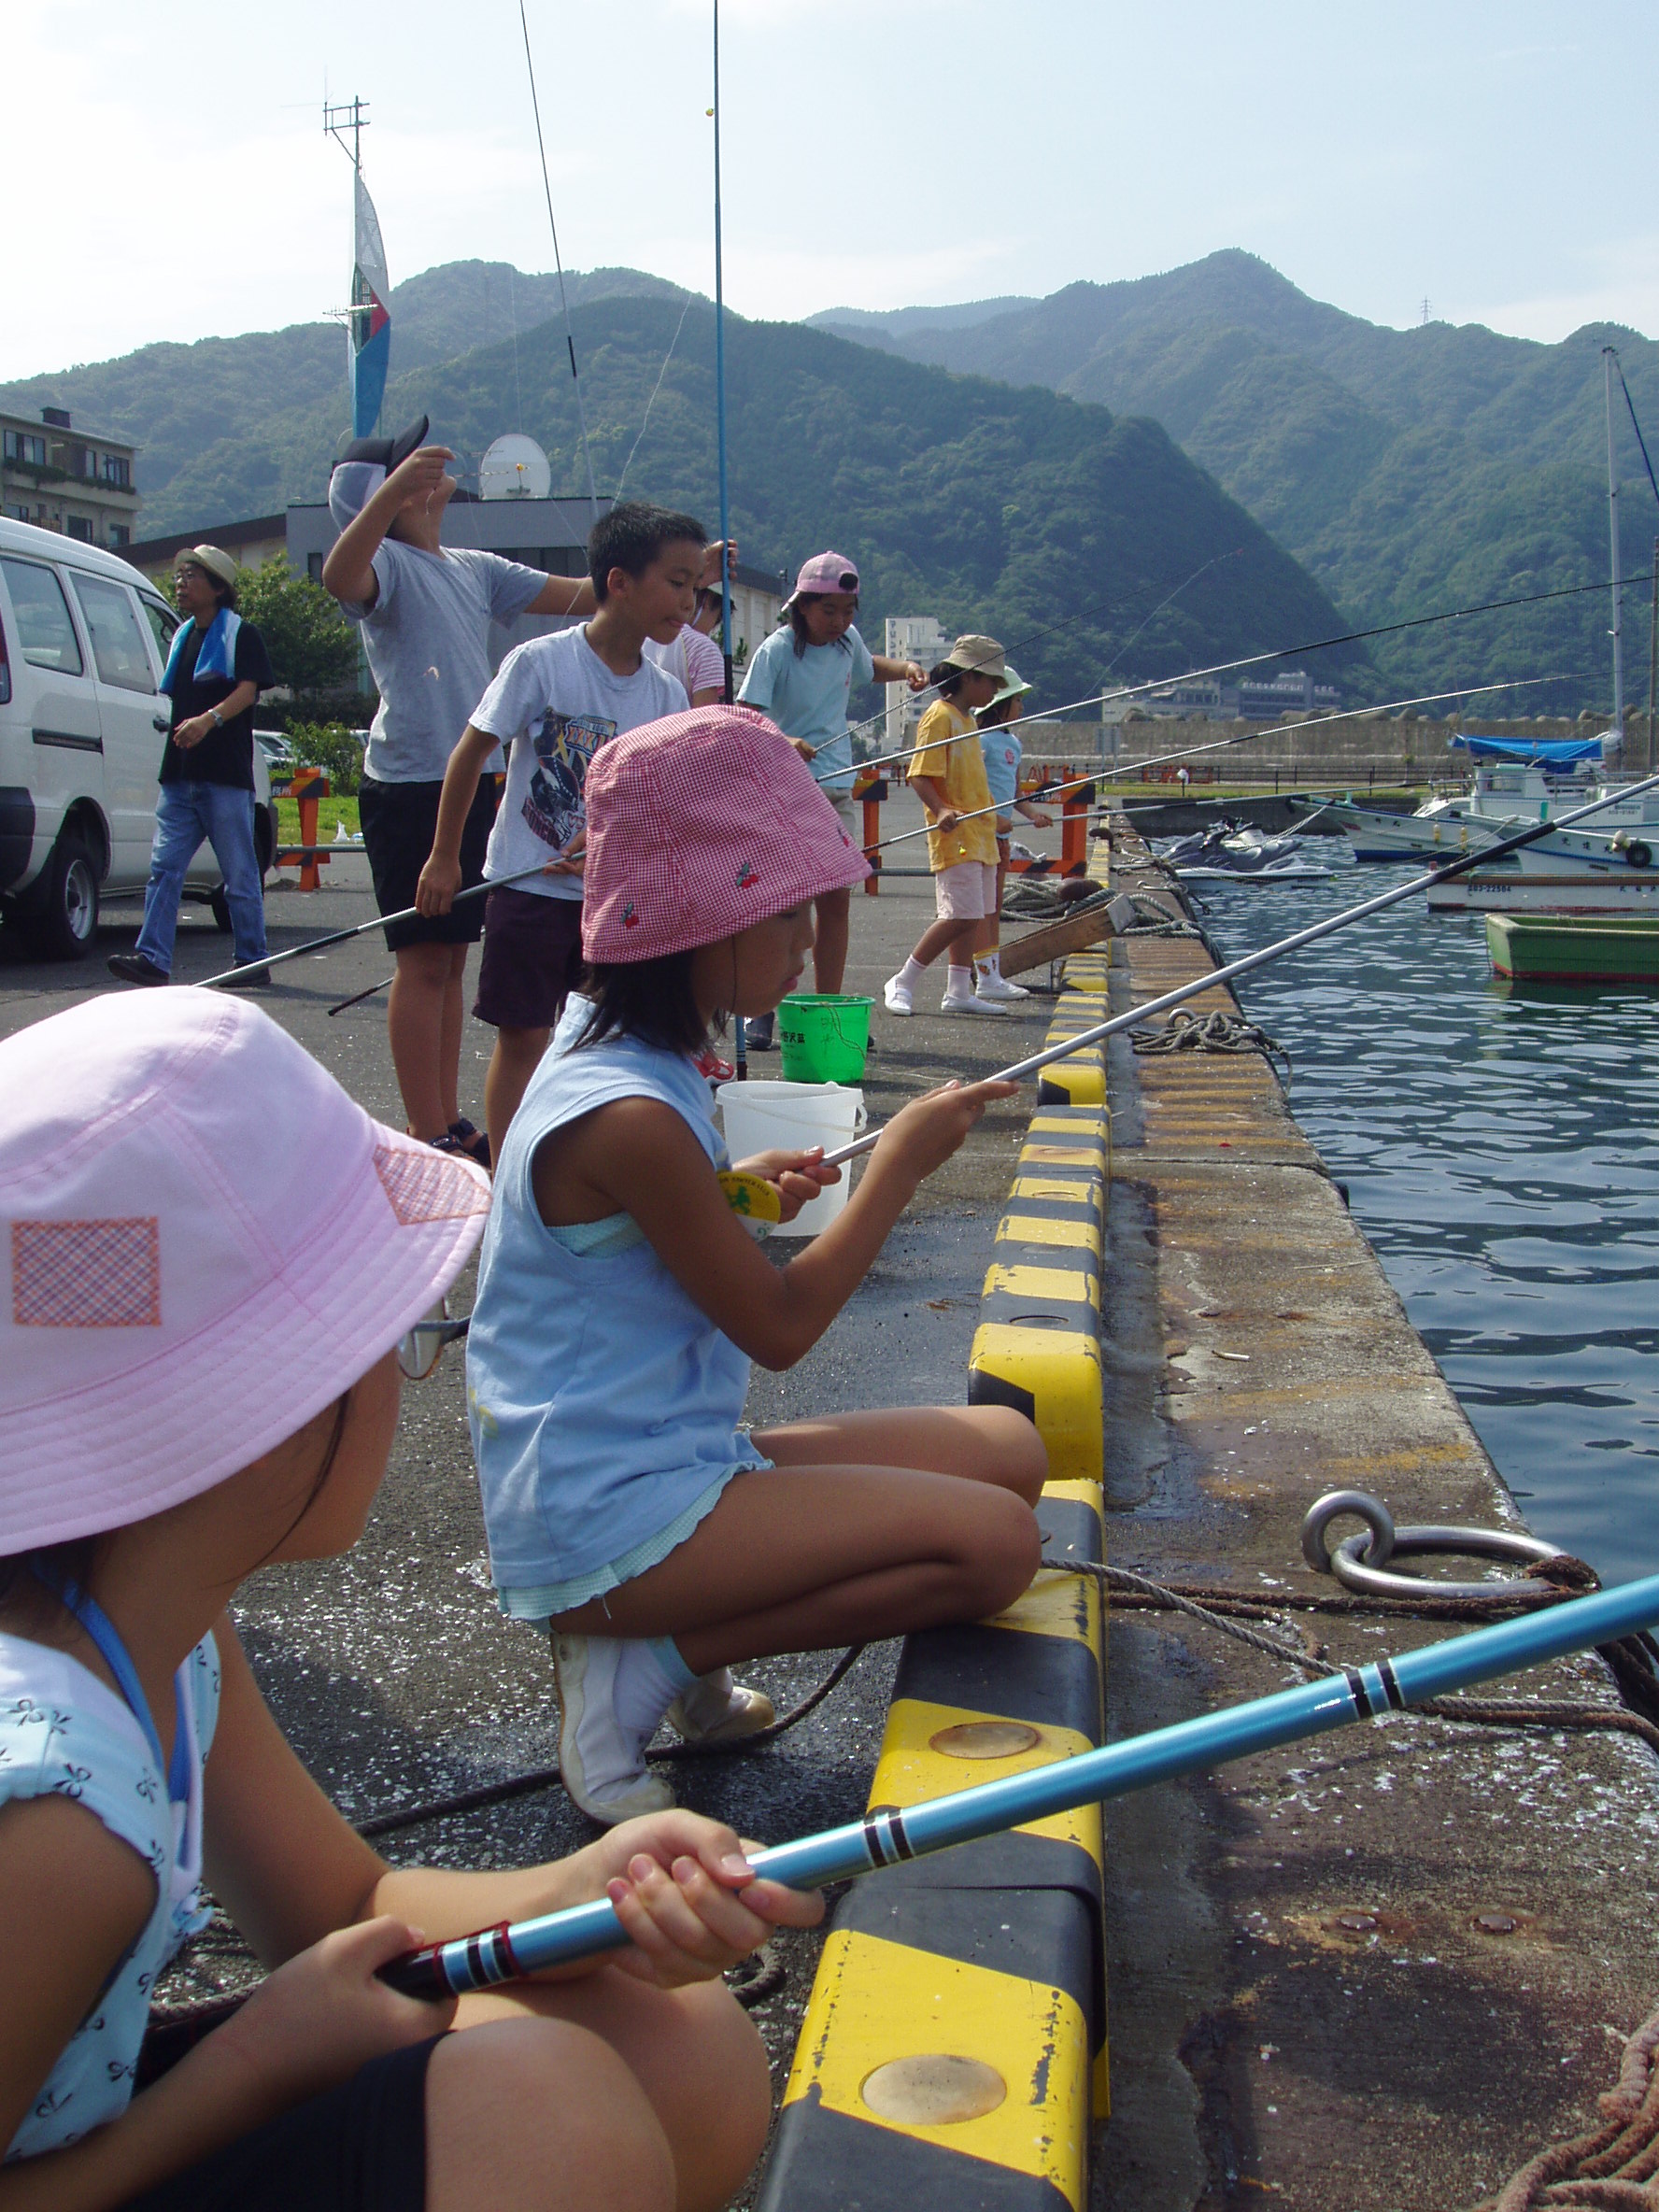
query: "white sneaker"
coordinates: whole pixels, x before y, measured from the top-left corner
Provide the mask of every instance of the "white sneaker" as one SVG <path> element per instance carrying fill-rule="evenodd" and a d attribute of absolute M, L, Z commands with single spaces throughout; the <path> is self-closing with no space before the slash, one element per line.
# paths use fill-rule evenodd
<path fill-rule="evenodd" d="M 574 1805 L 605 1826 L 672 1808 L 675 1801 L 669 1784 L 647 1768 L 644 1751 L 656 1724 L 643 1736 L 620 1723 L 615 1711 L 613 1695 L 618 1665 L 627 1647 L 621 1639 L 558 1634 L 551 1639 L 560 1705 L 560 1767 L 566 1790 Z"/>
<path fill-rule="evenodd" d="M 899 975 L 887 980 L 884 986 L 884 1003 L 888 1013 L 901 1016 L 910 1016 L 915 1013 L 913 989 Z"/>
<path fill-rule="evenodd" d="M 976 974 L 976 995 L 983 999 L 1000 1001 L 1024 1000 L 1030 998 L 1031 992 L 1002 976 L 1000 971 L 983 971 Z"/>
<path fill-rule="evenodd" d="M 745 1737 L 772 1725 L 776 1716 L 773 1703 L 764 1694 L 734 1681 L 730 1669 L 723 1667 L 695 1682 L 670 1705 L 666 1718 L 686 1742 L 722 1742 Z"/>
<path fill-rule="evenodd" d="M 954 993 L 947 990 L 942 1001 L 941 1010 L 944 1014 L 971 1014 L 1001 1017 L 1005 1011 L 1003 1007 L 988 999 L 972 993 Z"/>

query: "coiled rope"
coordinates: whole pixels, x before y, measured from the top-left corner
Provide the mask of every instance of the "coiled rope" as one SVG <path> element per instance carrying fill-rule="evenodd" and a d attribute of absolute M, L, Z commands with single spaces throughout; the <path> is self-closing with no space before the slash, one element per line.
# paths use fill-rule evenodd
<path fill-rule="evenodd" d="M 1283 1061 L 1287 1091 L 1295 1074 L 1288 1051 L 1255 1023 L 1218 1008 L 1201 1018 L 1180 1007 L 1160 1028 L 1132 1033 L 1132 1050 L 1137 1056 L 1149 1056 L 1186 1050 L 1212 1053 L 1257 1053 L 1270 1061 L 1275 1058 Z"/>
<path fill-rule="evenodd" d="M 1516 2172 L 1495 2198 L 1484 2199 L 1474 2212 L 1545 2212 L 1545 2208 L 1595 2208 L 1595 2212 L 1652 2212 L 1659 2201 L 1659 2011 L 1655 2011 L 1625 2043 L 1617 2086 L 1597 2100 L 1604 2120 L 1598 2127 L 1550 2146 Z"/>

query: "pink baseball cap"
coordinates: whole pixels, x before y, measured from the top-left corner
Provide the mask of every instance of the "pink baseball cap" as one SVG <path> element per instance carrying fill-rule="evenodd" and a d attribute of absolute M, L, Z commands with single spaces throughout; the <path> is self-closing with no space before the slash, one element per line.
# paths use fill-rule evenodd
<path fill-rule="evenodd" d="M 814 898 L 863 880 L 872 872 L 801 758 L 771 719 L 744 706 L 712 705 L 662 718 L 618 737 L 594 755 L 585 784 L 587 838 L 582 940 L 585 957 L 596 963 L 632 963 L 712 943 Z"/>
<path fill-rule="evenodd" d="M 804 563 L 799 572 L 794 590 L 786 606 L 803 594 L 830 595 L 844 593 L 858 594 L 859 588 L 858 571 L 853 561 L 832 550 L 815 555 Z"/>
<path fill-rule="evenodd" d="M 13 1553 L 134 1523 L 208 1489 L 280 1443 L 338 1397 L 439 1301 L 479 1240 L 489 1203 L 489 1182 L 480 1170 L 375 1122 L 305 1050 L 255 1005 L 213 991 L 177 986 L 161 992 L 101 995 L 0 1042 L 0 1553 Z"/>

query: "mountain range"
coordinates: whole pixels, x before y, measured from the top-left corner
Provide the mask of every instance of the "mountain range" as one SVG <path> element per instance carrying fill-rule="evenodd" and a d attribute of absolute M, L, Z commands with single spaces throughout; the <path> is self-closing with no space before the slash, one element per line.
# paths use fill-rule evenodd
<path fill-rule="evenodd" d="M 728 313 L 726 347 L 732 523 L 746 561 L 790 572 L 804 555 L 831 544 L 857 560 L 865 582 L 859 623 L 879 650 L 885 614 L 934 613 L 946 630 L 985 630 L 1004 638 L 1048 705 L 1097 690 L 1109 665 L 1146 677 L 1335 632 L 1345 627 L 1326 591 L 1156 423 L 1041 389 L 957 375 L 801 324 L 753 322 Z M 146 532 L 200 527 L 321 497 L 345 419 L 344 338 L 326 323 L 242 338 L 163 347 L 0 389 L 0 404 L 64 404 L 92 426 L 137 440 Z M 472 463 L 501 431 L 526 430 L 548 450 L 556 491 L 586 489 L 573 386 L 554 281 L 472 262 L 432 270 L 393 292 L 393 366 L 382 418 L 390 427 L 427 412 L 433 435 Z M 714 527 L 717 518 L 714 313 L 706 301 L 634 272 L 599 272 L 568 280 L 597 482 L 689 509 Z M 1353 648 L 1323 656 L 1320 674 L 1369 690 L 1376 674 Z"/>
<path fill-rule="evenodd" d="M 1615 347 L 1643 430 L 1659 432 L 1659 345 L 1622 326 L 1589 325 L 1553 346 L 1437 321 L 1402 332 L 1377 326 L 1307 296 L 1258 258 L 1231 249 L 1166 274 L 1109 285 L 1076 283 L 1046 298 L 879 315 L 836 308 L 813 323 L 899 357 L 1021 385 L 1035 384 L 1124 413 L 1153 418 L 1317 577 L 1356 625 L 1395 621 L 1418 612 L 1588 583 L 1609 575 L 1603 347 Z M 1538 697 L 1609 701 L 1608 600 L 1592 595 L 1377 642 L 1372 656 L 1401 687 L 1458 682 L 1473 676 L 1583 672 L 1581 681 Z M 1625 574 L 1641 579 L 1625 603 L 1626 695 L 1646 701 L 1648 601 L 1659 508 L 1616 376 L 1613 432 L 1622 478 L 1621 546 Z"/>

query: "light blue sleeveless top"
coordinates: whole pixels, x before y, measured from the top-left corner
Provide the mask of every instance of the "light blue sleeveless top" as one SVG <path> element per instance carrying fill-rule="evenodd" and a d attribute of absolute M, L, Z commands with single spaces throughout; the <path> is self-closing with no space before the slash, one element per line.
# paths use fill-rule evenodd
<path fill-rule="evenodd" d="M 189 1935 L 207 1923 L 198 1894 L 202 1873 L 202 1771 L 219 1716 L 220 1665 L 211 1635 L 196 1647 L 178 1672 L 177 1713 L 188 1753 L 189 1794 L 175 1805 L 141 1723 L 120 1695 L 70 1654 L 15 1635 L 0 1633 L 0 1803 L 58 1794 L 82 1805 L 151 1866 L 158 1886 L 153 1909 L 140 1935 L 58 2060 L 6 2153 L 7 2162 L 64 2148 L 121 2113 L 129 2102 L 154 1983 Z"/>
<path fill-rule="evenodd" d="M 539 1217 L 530 1180 L 534 1150 L 550 1133 L 603 1105 L 630 1096 L 660 1099 L 683 1115 L 716 1170 L 729 1164 L 705 1081 L 688 1057 L 624 1038 L 573 1051 L 590 1004 L 574 994 L 512 1122 L 498 1167 L 467 1347 L 469 1420 L 479 1475 L 493 1577 L 506 1611 L 533 1617 L 572 1607 L 654 1564 L 711 1509 L 732 1474 L 769 1464 L 739 1430 L 751 1364 L 675 1281 L 647 1241 L 617 1253 L 573 1253 Z"/>

